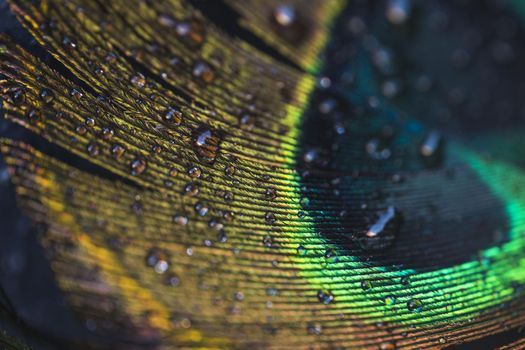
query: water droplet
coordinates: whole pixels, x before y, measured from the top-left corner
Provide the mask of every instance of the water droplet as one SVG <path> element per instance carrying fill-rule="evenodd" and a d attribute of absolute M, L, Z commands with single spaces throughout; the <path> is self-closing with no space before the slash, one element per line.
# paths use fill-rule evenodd
<path fill-rule="evenodd" d="M 35 109 L 32 109 L 28 111 L 26 115 L 29 120 L 34 121 L 42 120 L 42 115 L 40 111 Z"/>
<path fill-rule="evenodd" d="M 26 96 L 25 91 L 21 89 L 16 89 L 18 90 L 14 90 L 11 94 L 11 100 L 14 106 L 20 106 L 24 104 L 26 100 Z"/>
<path fill-rule="evenodd" d="M 189 220 L 188 220 L 187 216 L 177 214 L 173 216 L 173 222 L 179 225 L 183 225 L 182 226 L 187 224 Z"/>
<path fill-rule="evenodd" d="M 147 253 L 146 260 L 146 265 L 154 268 L 155 272 L 162 274 L 168 270 L 169 266 L 167 256 L 165 252 L 157 248 L 153 248 Z"/>
<path fill-rule="evenodd" d="M 279 293 L 278 292 L 276 288 L 269 287 L 271 288 L 267 288 L 266 293 L 269 296 L 275 296 Z"/>
<path fill-rule="evenodd" d="M 297 254 L 300 256 L 306 256 L 307 254 L 307 250 L 304 246 L 300 245 L 297 248 Z"/>
<path fill-rule="evenodd" d="M 220 243 L 224 243 L 228 240 L 228 236 L 226 234 L 224 230 L 220 230 L 217 236 L 217 238 Z"/>
<path fill-rule="evenodd" d="M 273 14 L 275 22 L 281 26 L 287 26 L 292 25 L 296 18 L 296 13 L 294 7 L 293 7 L 289 5 L 280 5 L 275 8 L 275 9 Z"/>
<path fill-rule="evenodd" d="M 372 287 L 372 282 L 369 280 L 362 280 L 360 283 L 362 290 L 366 291 L 371 289 Z"/>
<path fill-rule="evenodd" d="M 317 322 L 312 323 L 308 324 L 307 328 L 307 332 L 310 334 L 315 335 L 320 335 L 322 332 L 322 327 L 321 323 Z"/>
<path fill-rule="evenodd" d="M 380 344 L 380 350 L 393 350 L 397 349 L 396 344 L 395 342 L 390 342 L 390 341 L 388 342 L 384 342 Z"/>
<path fill-rule="evenodd" d="M 199 216 L 205 216 L 208 212 L 209 211 L 209 207 L 206 205 L 200 202 L 197 202 L 194 207 L 194 208 L 196 212 Z"/>
<path fill-rule="evenodd" d="M 239 119 L 239 122 L 242 129 L 250 131 L 253 130 L 253 129 L 255 125 L 255 117 L 248 113 L 243 113 Z"/>
<path fill-rule="evenodd" d="M 443 159 L 444 147 L 443 139 L 441 135 L 438 131 L 431 131 L 426 137 L 420 148 L 420 153 L 427 167 L 434 167 L 438 166 L 442 163 Z"/>
<path fill-rule="evenodd" d="M 234 299 L 238 301 L 243 301 L 244 299 L 244 294 L 241 292 L 236 292 L 234 295 Z"/>
<path fill-rule="evenodd" d="M 272 212 L 266 212 L 264 217 L 266 222 L 266 223 L 270 224 L 274 224 L 276 221 L 276 217 L 274 213 Z"/>
<path fill-rule="evenodd" d="M 68 48 L 75 49 L 77 46 L 76 42 L 71 38 L 67 36 L 64 36 L 62 42 L 63 45 Z"/>
<path fill-rule="evenodd" d="M 74 88 L 73 87 L 70 91 L 70 96 L 75 97 L 77 99 L 81 99 L 83 97 L 83 93 L 78 90 Z"/>
<path fill-rule="evenodd" d="M 410 299 L 407 303 L 407 309 L 412 312 L 418 312 L 422 311 L 423 307 L 423 304 L 421 300 L 416 298 L 412 298 L 414 299 Z"/>
<path fill-rule="evenodd" d="M 386 211 L 376 214 L 376 219 L 367 229 L 362 232 L 357 234 L 354 239 L 362 249 L 369 250 L 380 250 L 389 247 L 393 242 L 399 233 L 403 219 L 401 212 L 391 205 Z"/>
<path fill-rule="evenodd" d="M 117 159 L 121 158 L 124 154 L 126 150 L 125 149 L 125 148 L 118 144 L 114 144 L 111 148 L 110 151 L 113 157 Z"/>
<path fill-rule="evenodd" d="M 182 112 L 178 109 L 170 107 L 167 110 L 163 117 L 164 121 L 168 122 L 173 125 L 177 126 L 181 124 L 183 119 Z"/>
<path fill-rule="evenodd" d="M 406 275 L 408 276 L 404 276 L 400 278 L 400 283 L 405 286 L 409 285 L 410 283 L 410 276 Z"/>
<path fill-rule="evenodd" d="M 95 119 L 93 118 L 87 118 L 85 121 L 85 125 L 89 127 L 90 127 L 90 128 L 95 126 Z"/>
<path fill-rule="evenodd" d="M 265 198 L 269 200 L 272 200 L 276 198 L 277 196 L 277 192 L 275 188 L 267 188 L 265 192 Z"/>
<path fill-rule="evenodd" d="M 85 135 L 87 132 L 87 128 L 83 125 L 77 125 L 75 129 L 75 132 L 80 135 Z"/>
<path fill-rule="evenodd" d="M 200 191 L 196 184 L 192 182 L 189 182 L 184 188 L 185 194 L 191 197 L 198 195 Z"/>
<path fill-rule="evenodd" d="M 113 129 L 106 127 L 104 127 L 101 131 L 101 135 L 104 140 L 108 141 L 112 139 L 114 135 L 114 133 Z"/>
<path fill-rule="evenodd" d="M 268 248 L 271 248 L 273 243 L 273 240 L 271 236 L 267 235 L 263 238 L 263 245 Z"/>
<path fill-rule="evenodd" d="M 177 286 L 180 284 L 180 278 L 177 276 L 173 274 L 168 274 L 166 277 L 165 281 L 168 286 L 176 287 Z"/>
<path fill-rule="evenodd" d="M 233 176 L 235 174 L 236 170 L 236 169 L 233 165 L 229 165 L 225 167 L 225 174 L 229 176 Z"/>
<path fill-rule="evenodd" d="M 54 94 L 50 89 L 44 88 L 40 91 L 39 95 L 40 99 L 45 103 L 47 104 L 51 103 L 54 99 Z"/>
<path fill-rule="evenodd" d="M 338 261 L 337 252 L 335 249 L 331 248 L 325 251 L 324 257 L 326 262 L 329 263 L 335 263 Z"/>
<path fill-rule="evenodd" d="M 205 29 L 203 24 L 200 20 L 196 19 L 192 19 L 190 20 L 178 22 L 175 26 L 175 30 L 180 39 L 187 45 L 191 47 L 196 48 L 200 47 L 203 43 L 205 38 Z"/>
<path fill-rule="evenodd" d="M 389 295 L 385 297 L 384 300 L 385 305 L 390 306 L 394 305 L 396 302 L 396 297 L 393 295 Z"/>
<path fill-rule="evenodd" d="M 196 62 L 193 68 L 193 75 L 197 78 L 198 78 L 205 83 L 211 83 L 215 78 L 215 73 L 209 65 L 201 61 L 197 61 L 199 62 Z"/>
<path fill-rule="evenodd" d="M 200 178 L 200 177 L 202 173 L 201 169 L 198 167 L 191 167 L 188 171 L 188 173 L 191 177 L 196 178 Z"/>
<path fill-rule="evenodd" d="M 221 139 L 218 133 L 209 129 L 205 128 L 198 128 L 194 134 L 194 144 L 196 147 L 196 152 L 201 158 L 210 163 L 214 162 L 219 152 L 219 148 Z"/>
<path fill-rule="evenodd" d="M 147 162 L 143 158 L 137 157 L 139 158 L 135 158 L 131 163 L 131 174 L 135 176 L 141 175 L 146 170 L 147 166 Z"/>
<path fill-rule="evenodd" d="M 146 80 L 143 74 L 139 73 L 138 73 L 131 78 L 131 83 L 137 87 L 138 88 L 142 88 L 145 86 L 146 82 Z"/>
<path fill-rule="evenodd" d="M 386 8 L 386 16 L 388 20 L 392 23 L 397 25 L 405 23 L 409 17 L 411 13 L 411 0 L 388 0 Z"/>
<path fill-rule="evenodd" d="M 322 303 L 326 305 L 327 305 L 333 302 L 335 298 L 334 298 L 333 294 L 329 291 L 318 291 L 317 296 L 318 300 Z"/>
<path fill-rule="evenodd" d="M 100 151 L 99 146 L 94 142 L 90 142 L 87 146 L 87 152 L 91 155 L 89 156 L 94 156 L 92 157 L 99 155 Z"/>

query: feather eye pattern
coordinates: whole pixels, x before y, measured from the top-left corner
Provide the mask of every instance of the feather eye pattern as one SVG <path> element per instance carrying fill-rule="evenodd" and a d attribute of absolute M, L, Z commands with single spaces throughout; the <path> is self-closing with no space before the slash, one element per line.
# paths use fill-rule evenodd
<path fill-rule="evenodd" d="M 301 0 L 279 1 L 125 0 L 101 1 L 69 0 L 9 0 L 10 10 L 43 50 L 39 51 L 4 34 L 0 36 L 0 90 L 5 120 L 26 130 L 27 138 L 2 137 L 0 147 L 20 208 L 39 231 L 38 237 L 62 297 L 84 333 L 54 335 L 58 348 L 103 349 L 325 349 L 522 348 L 525 227 L 522 82 L 525 78 L 523 8 L 519 1 L 383 1 Z M 29 329 L 38 329 L 28 318 L 23 320 Z"/>

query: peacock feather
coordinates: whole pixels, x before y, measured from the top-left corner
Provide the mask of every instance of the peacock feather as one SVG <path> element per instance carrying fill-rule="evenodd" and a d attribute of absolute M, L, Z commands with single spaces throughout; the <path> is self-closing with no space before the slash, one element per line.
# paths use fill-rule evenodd
<path fill-rule="evenodd" d="M 461 349 L 524 349 L 525 219 L 525 167 L 524 156 L 525 7 L 521 1 L 301 0 L 163 0 L 8 0 L 9 11 L 24 28 L 6 27 L 0 37 L 0 89 L 6 126 L 0 146 L 9 179 L 5 187 L 16 191 L 16 205 L 32 223 L 30 238 L 38 241 L 60 307 L 45 315 L 30 307 L 20 314 L 8 290 L 0 292 L 8 330 L 37 349 Z M 25 345 L 5 335 L 6 348 L 25 349 Z M 34 295 L 48 296 L 34 281 Z M 5 232 L 6 241 L 15 236 Z"/>

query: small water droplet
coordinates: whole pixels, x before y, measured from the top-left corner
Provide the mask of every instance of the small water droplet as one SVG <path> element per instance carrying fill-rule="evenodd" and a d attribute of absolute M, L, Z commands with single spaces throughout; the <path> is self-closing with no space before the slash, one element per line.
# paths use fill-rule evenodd
<path fill-rule="evenodd" d="M 138 157 L 139 158 L 135 158 L 131 163 L 131 174 L 135 176 L 141 175 L 145 171 L 147 167 L 147 163 L 145 159 Z"/>
<path fill-rule="evenodd" d="M 335 298 L 334 298 L 333 294 L 329 291 L 318 291 L 317 296 L 318 300 L 322 303 L 326 305 L 327 305 L 333 302 Z"/>
<path fill-rule="evenodd" d="M 369 280 L 362 280 L 360 283 L 362 290 L 366 291 L 371 289 L 372 287 L 372 282 Z"/>
<path fill-rule="evenodd" d="M 329 263 L 335 263 L 338 261 L 337 252 L 335 249 L 331 248 L 325 251 L 324 257 L 326 262 Z"/>
<path fill-rule="evenodd" d="M 182 112 L 178 109 L 170 107 L 167 110 L 163 117 L 163 120 L 172 124 L 176 126 L 180 125 L 182 123 L 183 117 Z"/>
<path fill-rule="evenodd" d="M 396 297 L 393 295 L 389 295 L 385 297 L 384 300 L 385 305 L 390 306 L 394 305 L 396 302 Z"/>
<path fill-rule="evenodd" d="M 266 223 L 270 224 L 274 224 L 276 221 L 276 217 L 274 213 L 272 212 L 266 212 L 264 217 L 266 222 Z"/>
<path fill-rule="evenodd" d="M 271 248 L 273 243 L 273 240 L 271 236 L 267 235 L 263 238 L 263 245 L 268 248 Z"/>
<path fill-rule="evenodd" d="M 410 276 L 406 275 L 408 276 L 404 276 L 400 278 L 400 283 L 405 286 L 409 285 L 410 283 Z"/>
<path fill-rule="evenodd" d="M 199 61 L 197 62 L 196 62 L 193 68 L 193 75 L 197 78 L 199 78 L 202 82 L 207 83 L 212 83 L 215 78 L 215 73 L 211 67 L 207 64 L 205 62 Z"/>
<path fill-rule="evenodd" d="M 180 279 L 177 275 L 173 274 L 168 274 L 166 277 L 165 281 L 168 286 L 176 287 L 177 286 L 180 284 Z"/>
<path fill-rule="evenodd" d="M 89 155 L 94 157 L 95 156 L 99 155 L 100 151 L 99 146 L 94 142 L 90 142 L 87 147 L 87 151 L 89 154 Z"/>
<path fill-rule="evenodd" d="M 45 103 L 47 104 L 51 103 L 54 99 L 54 94 L 50 89 L 44 88 L 40 91 L 39 95 L 40 99 Z"/>
<path fill-rule="evenodd" d="M 138 73 L 131 78 L 131 83 L 137 87 L 138 88 L 142 88 L 145 86 L 146 82 L 146 80 L 143 74 L 139 73 Z"/>
<path fill-rule="evenodd" d="M 29 120 L 32 121 L 37 121 L 42 120 L 42 114 L 39 110 L 33 109 L 32 109 L 28 111 L 26 115 Z"/>
<path fill-rule="evenodd" d="M 320 335 L 322 332 L 322 327 L 321 323 L 317 322 L 313 322 L 315 323 L 309 323 L 307 327 L 307 331 L 309 334 L 316 335 Z"/>
<path fill-rule="evenodd" d="M 269 200 L 272 200 L 276 198 L 277 196 L 277 192 L 275 188 L 267 188 L 265 192 L 265 198 Z"/>
<path fill-rule="evenodd" d="M 168 270 L 169 266 L 167 256 L 165 252 L 157 248 L 153 248 L 147 253 L 146 260 L 146 265 L 154 268 L 155 272 L 162 274 Z"/>
<path fill-rule="evenodd" d="M 68 36 L 64 36 L 62 42 L 63 45 L 68 48 L 75 49 L 77 46 L 76 42 L 71 38 Z"/>
<path fill-rule="evenodd" d="M 393 350 L 397 349 L 396 344 L 395 342 L 390 342 L 390 341 L 388 342 L 384 342 L 380 344 L 380 350 Z"/>
<path fill-rule="evenodd" d="M 293 7 L 289 5 L 280 5 L 275 8 L 273 15 L 274 16 L 275 22 L 281 26 L 288 26 L 292 24 L 295 20 L 296 18 L 296 13 L 294 7 Z"/>
<path fill-rule="evenodd" d="M 188 170 L 188 174 L 192 177 L 195 178 L 200 178 L 202 173 L 201 169 L 198 167 L 192 167 Z"/>
<path fill-rule="evenodd" d="M 111 148 L 110 151 L 113 157 L 117 159 L 121 158 L 124 154 L 126 150 L 125 149 L 125 148 L 118 144 L 114 144 Z"/>
<path fill-rule="evenodd" d="M 173 216 L 173 222 L 179 225 L 181 225 L 183 226 L 187 224 L 189 220 L 188 220 L 187 216 L 177 214 Z"/>
<path fill-rule="evenodd" d="M 96 123 L 94 118 L 86 118 L 85 123 L 86 126 L 91 128 L 95 126 L 95 122 Z"/>
<path fill-rule="evenodd" d="M 184 188 L 185 194 L 191 197 L 198 195 L 200 191 L 196 184 L 192 182 L 189 182 Z"/>
<path fill-rule="evenodd" d="M 104 127 L 101 131 L 101 136 L 104 140 L 108 141 L 112 139 L 114 135 L 114 133 L 113 129 L 106 127 Z"/>
<path fill-rule="evenodd" d="M 423 304 L 421 300 L 416 298 L 412 298 L 414 299 L 410 299 L 407 303 L 407 309 L 412 312 L 417 312 L 415 313 L 422 311 L 423 307 Z"/>
<path fill-rule="evenodd" d="M 11 94 L 11 100 L 14 106 L 20 106 L 24 104 L 26 100 L 26 95 L 24 90 L 22 89 L 15 89 Z"/>
<path fill-rule="evenodd" d="M 194 207 L 194 208 L 196 212 L 199 216 L 205 216 L 208 212 L 209 211 L 209 207 L 206 205 L 200 202 L 197 202 Z"/>
<path fill-rule="evenodd" d="M 297 248 L 297 254 L 300 256 L 306 256 L 307 254 L 307 250 L 304 246 L 300 245 Z"/>
<path fill-rule="evenodd" d="M 388 0 L 386 8 L 386 16 L 389 21 L 394 24 L 399 25 L 405 23 L 408 19 L 411 13 L 411 0 Z"/>
<path fill-rule="evenodd" d="M 225 174 L 231 177 L 232 176 L 235 174 L 236 170 L 236 169 L 233 165 L 229 165 L 225 167 Z"/>

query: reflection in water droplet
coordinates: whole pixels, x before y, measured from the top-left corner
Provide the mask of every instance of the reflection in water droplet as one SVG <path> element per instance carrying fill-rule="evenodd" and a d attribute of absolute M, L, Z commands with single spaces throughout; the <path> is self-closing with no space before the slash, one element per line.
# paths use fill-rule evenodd
<path fill-rule="evenodd" d="M 389 207 L 385 212 L 381 213 L 377 221 L 370 227 L 366 233 L 367 238 L 368 237 L 375 237 L 382 232 L 387 224 L 393 219 L 395 214 L 395 210 L 394 207 Z"/>
<path fill-rule="evenodd" d="M 356 234 L 354 240 L 363 250 L 382 250 L 392 245 L 400 230 L 403 221 L 403 217 L 400 211 L 391 205 L 385 211 L 377 213 L 371 224 L 368 228 Z"/>
<path fill-rule="evenodd" d="M 405 23 L 408 19 L 411 13 L 411 0 L 388 0 L 386 7 L 386 16 L 388 20 L 392 23 L 397 25 Z"/>
<path fill-rule="evenodd" d="M 275 8 L 273 15 L 276 23 L 280 25 L 281 26 L 288 26 L 292 24 L 295 20 L 296 18 L 296 14 L 295 10 L 292 6 L 288 5 L 280 5 Z"/>

